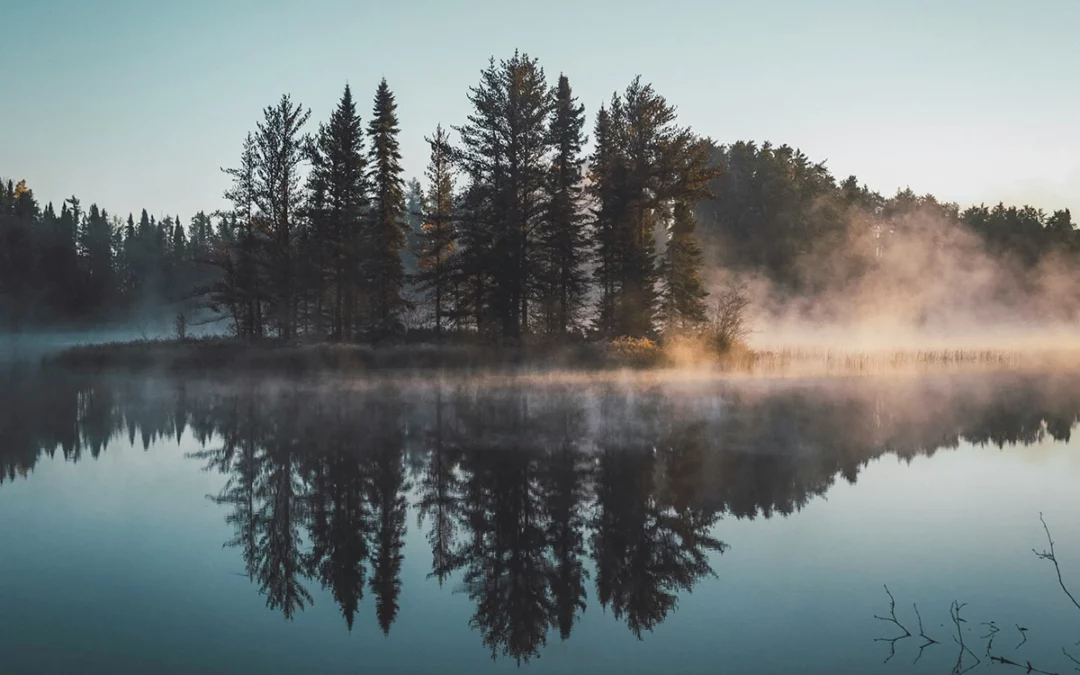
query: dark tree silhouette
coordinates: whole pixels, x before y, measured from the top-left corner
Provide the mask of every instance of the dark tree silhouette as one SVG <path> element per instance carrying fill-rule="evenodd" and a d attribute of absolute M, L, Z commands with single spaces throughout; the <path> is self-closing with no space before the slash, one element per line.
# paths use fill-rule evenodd
<path fill-rule="evenodd" d="M 401 314 L 406 305 L 403 295 L 404 271 L 400 253 L 405 249 L 407 229 L 405 199 L 398 136 L 399 131 L 395 98 L 384 78 L 376 91 L 372 116 L 367 130 L 371 145 L 369 152 L 370 212 L 368 228 L 363 242 L 365 254 L 362 264 L 367 282 L 371 290 L 368 329 L 369 336 L 382 338 L 399 332 L 403 328 Z"/>

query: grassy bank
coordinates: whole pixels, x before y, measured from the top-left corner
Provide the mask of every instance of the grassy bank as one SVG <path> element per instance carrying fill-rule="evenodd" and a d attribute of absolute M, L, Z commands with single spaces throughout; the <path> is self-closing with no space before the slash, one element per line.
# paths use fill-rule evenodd
<path fill-rule="evenodd" d="M 403 370 L 414 369 L 486 370 L 530 367 L 553 369 L 598 369 L 630 365 L 601 344 L 586 343 L 563 346 L 519 346 L 410 344 L 386 346 L 322 343 L 313 344 L 249 343 L 227 339 L 155 340 L 75 346 L 43 358 L 45 365 L 85 369 L 115 369 L 191 371 L 258 371 L 293 372 Z"/>

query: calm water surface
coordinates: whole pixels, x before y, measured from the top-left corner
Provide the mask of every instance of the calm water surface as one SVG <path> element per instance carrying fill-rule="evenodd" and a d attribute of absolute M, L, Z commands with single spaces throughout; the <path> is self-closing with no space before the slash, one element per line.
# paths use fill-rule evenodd
<path fill-rule="evenodd" d="M 331 383 L 258 379 L 232 381 L 22 372 L 6 373 L 0 388 L 0 672 L 5 673 L 759 673 L 942 673 L 1039 670 L 1074 672 L 1066 652 L 1080 658 L 1080 612 L 1059 585 L 1054 563 L 1034 555 L 1049 547 L 1040 512 L 1051 530 L 1063 581 L 1080 598 L 1080 444 L 1073 435 L 1080 411 L 1080 379 L 1073 374 L 940 376 L 916 378 L 657 383 L 556 378 Z M 959 602 L 962 648 L 950 611 Z M 993 656 L 1025 664 L 1018 669 L 990 663 Z"/>

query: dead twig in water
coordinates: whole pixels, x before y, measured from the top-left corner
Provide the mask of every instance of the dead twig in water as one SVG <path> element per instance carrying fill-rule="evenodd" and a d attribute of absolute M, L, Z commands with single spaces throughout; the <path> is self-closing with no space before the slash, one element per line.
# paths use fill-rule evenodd
<path fill-rule="evenodd" d="M 1050 549 L 1041 553 L 1032 548 L 1032 552 L 1041 560 L 1049 560 L 1054 564 L 1059 584 L 1072 603 L 1080 610 L 1080 604 L 1067 588 L 1063 580 L 1059 564 L 1056 558 L 1054 547 L 1054 543 L 1042 512 L 1040 512 L 1040 518 L 1047 536 Z"/>
<path fill-rule="evenodd" d="M 957 662 L 953 670 L 953 675 L 961 675 L 971 670 L 981 664 L 981 661 L 973 651 L 964 643 L 961 623 L 967 623 L 965 619 L 961 618 L 960 611 L 967 605 L 954 600 L 950 608 L 950 615 L 957 630 L 957 636 L 953 639 L 959 644 L 960 648 Z M 966 668 L 963 667 L 963 657 L 965 652 L 971 655 L 975 662 L 974 664 Z"/>
<path fill-rule="evenodd" d="M 1072 656 L 1069 652 L 1065 651 L 1065 647 L 1062 647 L 1062 651 L 1065 655 L 1065 658 L 1072 662 L 1076 663 L 1078 667 L 1077 667 L 1076 671 L 1080 674 L 1080 661 L 1078 661 L 1076 657 Z"/>
<path fill-rule="evenodd" d="M 913 603 L 913 607 L 917 617 L 919 630 L 919 636 L 926 641 L 920 646 L 919 653 L 913 664 L 917 663 L 921 658 L 925 649 L 929 646 L 940 643 L 932 638 L 925 634 L 921 617 L 916 603 Z"/>
<path fill-rule="evenodd" d="M 1018 649 L 1022 646 L 1027 642 L 1027 637 L 1026 633 L 1028 629 L 1026 627 L 1022 627 L 1017 624 L 1016 623 L 1016 627 L 1022 636 L 1022 641 L 1013 649 Z"/>
<path fill-rule="evenodd" d="M 1062 647 L 1063 654 L 1071 661 L 1079 667 L 1074 669 L 1080 672 L 1080 661 L 1063 648 Z"/>
<path fill-rule="evenodd" d="M 884 663 L 888 663 L 895 655 L 895 643 L 912 636 L 909 630 L 900 623 L 897 619 L 895 611 L 895 599 L 885 584 L 885 591 L 890 599 L 890 617 L 883 617 L 874 615 L 874 618 L 888 623 L 894 623 L 904 634 L 894 638 L 876 638 L 874 642 L 886 642 L 890 644 L 890 655 L 885 659 Z"/>
<path fill-rule="evenodd" d="M 1049 671 L 1045 671 L 1037 668 L 1032 665 L 1030 661 L 1022 664 L 1011 660 L 1005 657 L 997 656 L 992 656 L 991 659 L 992 662 L 1004 665 L 1008 665 L 1025 669 L 1027 674 L 1036 673 L 1042 675 L 1060 675 L 1060 673 Z"/>
<path fill-rule="evenodd" d="M 989 638 L 986 649 L 987 656 L 991 656 L 990 652 L 992 648 L 993 641 L 995 636 L 1000 630 L 994 621 L 984 622 L 981 624 L 988 627 L 988 634 L 981 636 L 981 639 L 985 639 Z"/>

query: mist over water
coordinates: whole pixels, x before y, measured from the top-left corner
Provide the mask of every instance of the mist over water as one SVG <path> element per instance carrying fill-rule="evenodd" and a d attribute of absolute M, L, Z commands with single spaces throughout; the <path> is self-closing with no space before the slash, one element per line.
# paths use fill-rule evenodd
<path fill-rule="evenodd" d="M 830 228 L 815 234 L 775 233 L 770 236 L 801 236 L 798 252 L 790 253 L 782 275 L 764 265 L 745 265 L 732 255 L 731 225 L 705 226 L 702 234 L 706 255 L 705 277 L 714 296 L 732 282 L 746 284 L 753 347 L 773 349 L 780 347 L 849 350 L 989 349 L 1042 350 L 1075 350 L 1080 343 L 1080 283 L 1075 246 L 1066 242 L 1073 232 L 1071 223 L 1057 235 L 1051 226 L 1012 224 L 1013 231 L 998 231 L 983 223 L 981 233 L 974 228 L 981 221 L 976 208 L 958 214 L 956 206 L 901 193 L 877 206 L 848 205 L 843 212 L 828 219 Z M 750 250 L 761 248 L 765 256 L 784 245 L 750 238 Z M 1010 211 L 984 211 L 981 219 L 1006 218 Z M 804 219 L 813 220 L 815 207 L 805 205 Z M 1018 213 L 1031 219 L 1037 216 L 1024 208 Z M 1068 220 L 1069 212 L 1057 212 L 1053 217 Z M 826 204 L 818 209 L 837 208 Z"/>

